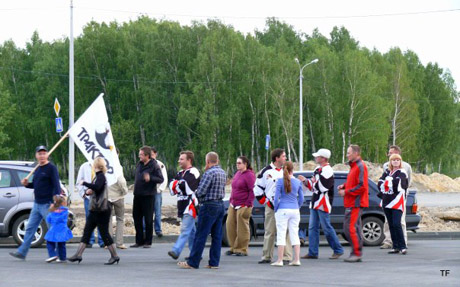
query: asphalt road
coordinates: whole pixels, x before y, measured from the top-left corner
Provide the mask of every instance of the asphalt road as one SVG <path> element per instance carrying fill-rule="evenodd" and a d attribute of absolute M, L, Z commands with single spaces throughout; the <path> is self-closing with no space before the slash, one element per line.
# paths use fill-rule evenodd
<path fill-rule="evenodd" d="M 345 263 L 341 260 L 333 261 L 326 258 L 332 253 L 327 246 L 320 247 L 320 260 L 303 260 L 301 267 L 286 267 L 280 268 L 257 264 L 262 251 L 262 247 L 250 247 L 250 255 L 246 257 L 222 256 L 220 270 L 210 270 L 203 268 L 196 270 L 181 270 L 176 266 L 176 262 L 166 255 L 172 244 L 157 244 L 151 249 L 131 249 L 119 251 L 121 259 L 119 266 L 104 266 L 103 263 L 110 257 L 108 251 L 98 248 L 88 249 L 84 255 L 84 259 L 80 265 L 71 263 L 63 264 L 48 264 L 43 261 L 47 258 L 46 248 L 32 249 L 26 261 L 18 261 L 8 255 L 12 248 L 0 248 L 0 286 L 111 286 L 274 286 L 287 285 L 294 286 L 300 284 L 304 286 L 460 286 L 460 240 L 431 240 L 427 241 L 410 241 L 409 255 L 389 255 L 383 250 L 373 247 L 364 247 L 364 262 L 355 264 Z M 75 253 L 77 245 L 68 245 L 68 255 Z M 206 265 L 208 248 L 206 249 L 201 266 Z M 442 276 L 441 270 L 449 270 L 448 276 Z M 307 248 L 301 248 L 301 254 L 307 253 Z M 223 248 L 222 255 L 228 249 Z"/>

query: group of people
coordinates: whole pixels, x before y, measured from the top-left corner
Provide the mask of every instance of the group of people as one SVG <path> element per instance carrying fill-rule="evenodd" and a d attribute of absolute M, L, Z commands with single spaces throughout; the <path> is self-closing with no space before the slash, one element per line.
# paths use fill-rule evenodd
<path fill-rule="evenodd" d="M 313 153 L 317 167 L 310 179 L 303 176 L 294 177 L 294 163 L 287 161 L 285 150 L 277 148 L 271 152 L 271 163 L 260 171 L 256 176 L 247 157 L 241 156 L 236 159 L 236 170 L 231 185 L 232 190 L 227 215 L 226 226 L 223 226 L 225 189 L 228 174 L 220 167 L 218 153 L 210 152 L 206 155 L 203 175 L 194 165 L 195 157 L 192 151 L 180 151 L 178 162 L 180 170 L 169 184 L 170 195 L 177 196 L 178 217 L 181 221 L 180 234 L 168 255 L 175 260 L 179 258 L 187 242 L 190 252 L 184 261 L 178 262 L 178 266 L 185 269 L 195 269 L 199 268 L 208 235 L 212 237 L 207 268 L 219 269 L 223 228 L 225 228 L 230 247 L 225 256 L 247 256 L 251 232 L 249 223 L 255 199 L 265 206 L 264 237 L 262 257 L 259 263 L 280 267 L 285 265 L 300 266 L 300 259 L 318 259 L 320 227 L 334 253 L 329 259 L 339 259 L 345 252 L 330 221 L 334 195 L 334 173 L 329 163 L 331 152 L 325 148 Z M 86 219 L 83 235 L 77 251 L 72 257 L 66 258 L 65 242 L 72 238 L 72 233 L 67 226 L 68 210 L 65 197 L 61 192 L 57 168 L 49 161 L 46 147 L 40 146 L 35 150 L 39 166 L 34 176 L 33 183 L 24 178 L 21 183 L 28 188 L 34 188 L 35 201 L 26 230 L 23 244 L 11 255 L 19 259 L 25 259 L 33 237 L 42 219 L 46 219 L 50 227 L 46 236 L 49 257 L 46 262 L 81 262 L 84 250 L 95 243 L 94 229 L 98 230 L 97 244 L 108 249 L 111 256 L 106 264 L 111 265 L 120 262 L 116 249 L 126 249 L 123 240 L 124 214 L 124 197 L 128 191 L 126 179 L 121 175 L 115 184 L 108 186 L 106 176 L 107 167 L 104 158 L 98 158 L 81 166 L 77 179 L 79 192 L 84 200 Z M 135 241 L 131 248 L 148 248 L 152 246 L 153 230 L 161 238 L 161 198 L 168 185 L 166 166 L 156 159 L 158 150 L 146 146 L 139 149 L 139 160 L 135 171 L 133 217 L 136 234 Z M 391 248 L 390 254 L 407 254 L 407 236 L 405 232 L 405 202 L 411 174 L 410 166 L 402 160 L 400 147 L 390 146 L 389 162 L 384 165 L 384 172 L 378 183 L 379 196 L 382 200 L 381 205 L 385 214 L 385 240 L 381 248 Z M 345 183 L 338 186 L 338 195 L 344 197 L 345 210 L 344 233 L 351 246 L 351 253 L 345 262 L 360 262 L 362 258 L 362 248 L 363 244 L 361 220 L 362 210 L 369 206 L 368 191 L 368 173 L 366 165 L 361 158 L 361 148 L 356 145 L 350 145 L 347 150 L 350 169 Z M 312 192 L 308 232 L 309 248 L 305 256 L 300 257 L 300 241 L 299 236 L 300 210 L 304 201 L 304 188 Z M 112 238 L 111 217 L 114 213 L 117 222 L 114 242 Z M 278 247 L 277 260 L 273 262 L 275 241 Z"/>

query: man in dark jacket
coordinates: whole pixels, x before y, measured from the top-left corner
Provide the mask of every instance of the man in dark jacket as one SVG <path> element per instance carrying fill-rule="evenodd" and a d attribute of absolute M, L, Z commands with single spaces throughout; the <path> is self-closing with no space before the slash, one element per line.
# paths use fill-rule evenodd
<path fill-rule="evenodd" d="M 39 166 L 34 174 L 33 181 L 29 182 L 25 177 L 21 182 L 26 188 L 34 189 L 34 204 L 29 217 L 23 242 L 16 252 L 11 252 L 10 255 L 19 259 L 25 260 L 30 247 L 41 221 L 47 217 L 50 205 L 53 201 L 53 196 L 61 193 L 58 171 L 55 165 L 49 162 L 48 157 L 49 157 L 47 148 L 44 146 L 37 146 L 35 155 Z"/>
<path fill-rule="evenodd" d="M 151 147 L 144 146 L 139 151 L 139 157 L 140 161 L 137 165 L 135 173 L 134 195 L 133 204 L 133 217 L 136 233 L 136 243 L 129 247 L 136 248 L 141 247 L 150 248 L 152 243 L 153 231 L 153 207 L 157 184 L 163 182 L 163 177 L 160 168 L 154 159 L 151 158 Z M 143 227 L 145 221 L 145 234 Z"/>

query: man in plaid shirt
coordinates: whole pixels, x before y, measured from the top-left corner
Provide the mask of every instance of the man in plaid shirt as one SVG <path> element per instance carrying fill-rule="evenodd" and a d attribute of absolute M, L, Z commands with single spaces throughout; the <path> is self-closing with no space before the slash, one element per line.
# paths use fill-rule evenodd
<path fill-rule="evenodd" d="M 221 252 L 222 234 L 222 223 L 224 215 L 224 208 L 223 199 L 225 195 L 225 187 L 227 178 L 224 170 L 219 165 L 218 155 L 214 152 L 211 152 L 206 155 L 206 170 L 196 191 L 196 195 L 201 206 L 199 212 L 197 230 L 191 253 L 189 259 L 185 262 L 179 262 L 178 264 L 181 268 L 190 269 L 198 269 L 202 256 L 208 234 L 211 233 L 212 241 L 210 251 L 210 258 L 206 268 L 215 269 L 219 269 L 219 264 Z"/>

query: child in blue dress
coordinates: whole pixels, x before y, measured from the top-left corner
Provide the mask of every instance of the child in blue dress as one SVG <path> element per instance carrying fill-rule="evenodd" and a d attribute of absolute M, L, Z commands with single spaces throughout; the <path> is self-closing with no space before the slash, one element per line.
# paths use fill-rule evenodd
<path fill-rule="evenodd" d="M 68 215 L 68 209 L 66 206 L 66 200 L 65 196 L 61 195 L 55 195 L 54 198 L 54 202 L 50 208 L 50 212 L 46 219 L 49 226 L 50 227 L 45 237 L 47 241 L 47 246 L 49 257 L 45 262 L 49 263 L 56 261 L 61 262 L 66 262 L 66 242 L 73 237 L 71 230 L 67 227 Z"/>

